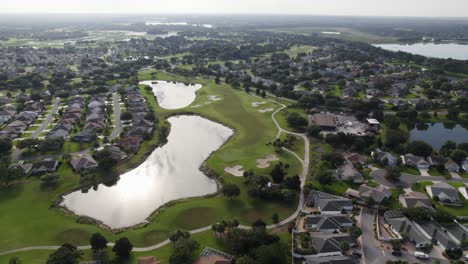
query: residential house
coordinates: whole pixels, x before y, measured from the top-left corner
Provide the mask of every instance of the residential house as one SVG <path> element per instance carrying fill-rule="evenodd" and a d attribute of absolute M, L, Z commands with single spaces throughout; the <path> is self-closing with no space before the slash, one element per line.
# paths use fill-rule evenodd
<path fill-rule="evenodd" d="M 388 165 L 389 166 L 393 166 L 391 167 L 397 166 L 398 162 L 398 158 L 392 154 L 388 152 L 383 151 L 377 148 L 375 151 L 371 152 L 371 155 L 374 160 L 379 163 Z"/>
<path fill-rule="evenodd" d="M 193 264 L 230 264 L 234 263 L 234 257 L 230 255 L 225 253 L 209 247 L 205 247 Z"/>
<path fill-rule="evenodd" d="M 354 165 L 356 165 L 358 164 L 363 166 L 367 164 L 368 160 L 369 159 L 365 156 L 357 153 L 351 153 L 345 152 L 344 154 L 343 152 L 343 157 L 345 160 L 346 161 Z"/>
<path fill-rule="evenodd" d="M 389 210 L 384 213 L 384 219 L 394 234 L 401 238 L 403 234 L 406 234 L 411 242 L 415 244 L 416 248 L 420 249 L 430 247 L 432 244 L 432 240 L 430 236 L 418 225 L 406 217 L 399 211 Z"/>
<path fill-rule="evenodd" d="M 81 154 L 83 155 L 76 156 L 71 158 L 70 163 L 74 171 L 84 171 L 93 169 L 98 167 L 98 164 L 91 155 L 87 154 Z"/>
<path fill-rule="evenodd" d="M 95 132 L 91 130 L 84 130 L 74 135 L 72 138 L 73 141 L 82 142 L 90 142 L 94 141 L 97 137 L 96 132 Z"/>
<path fill-rule="evenodd" d="M 143 139 L 142 137 L 137 135 L 132 135 L 134 136 L 127 136 L 123 137 L 119 140 L 118 145 L 119 147 L 127 152 L 134 152 L 138 150 Z"/>
<path fill-rule="evenodd" d="M 354 240 L 349 234 L 345 233 L 341 233 L 335 234 L 331 233 L 322 233 L 310 232 L 312 243 L 317 252 L 316 255 L 323 257 L 329 256 L 342 255 L 341 250 L 341 242 L 346 241 L 352 248 L 356 245 Z"/>
<path fill-rule="evenodd" d="M 462 162 L 462 169 L 466 172 L 468 172 L 468 158 L 464 158 L 466 159 Z"/>
<path fill-rule="evenodd" d="M 457 189 L 456 189 L 452 186 L 444 182 L 440 182 L 442 183 L 438 183 L 428 186 L 426 186 L 426 190 L 430 197 L 434 199 L 437 199 L 440 203 L 453 206 L 461 206 L 462 204 L 461 200 L 459 198 Z"/>
<path fill-rule="evenodd" d="M 356 169 L 355 169 L 353 165 L 348 163 L 345 163 L 336 170 L 338 179 L 346 181 L 351 181 L 354 183 L 362 183 L 364 180 L 362 174 Z"/>
<path fill-rule="evenodd" d="M 429 211 L 435 211 L 432 206 L 431 202 L 427 197 L 425 194 L 418 192 L 412 192 L 409 194 L 401 194 L 399 197 L 399 201 L 404 208 L 424 208 L 428 210 Z"/>
<path fill-rule="evenodd" d="M 440 225 L 437 223 L 433 221 L 429 222 L 419 223 L 418 224 L 431 238 L 431 240 L 441 247 L 443 250 L 448 249 L 452 249 L 459 248 L 460 246 L 457 239 Z"/>
<path fill-rule="evenodd" d="M 434 167 L 441 166 L 445 166 L 447 159 L 441 156 L 436 156 L 438 155 L 431 154 L 427 159 L 431 166 L 436 166 Z"/>
<path fill-rule="evenodd" d="M 455 173 L 459 172 L 460 168 L 460 166 L 454 161 L 450 158 L 447 158 L 447 160 L 445 164 L 444 165 L 446 169 L 450 172 L 455 172 Z"/>
<path fill-rule="evenodd" d="M 351 200 L 346 198 L 326 193 L 313 190 L 309 195 L 306 203 L 307 207 L 315 208 L 323 214 L 328 215 L 337 215 L 345 213 L 350 213 L 353 209 L 353 205 Z"/>
<path fill-rule="evenodd" d="M 119 161 L 123 160 L 127 158 L 127 154 L 121 150 L 118 146 L 110 145 L 108 145 L 104 147 L 104 149 L 110 152 L 110 156 L 113 160 L 118 161 Z"/>
<path fill-rule="evenodd" d="M 355 264 L 359 263 L 355 258 L 348 256 L 331 256 L 327 257 L 309 257 L 305 258 L 304 264 Z"/>
<path fill-rule="evenodd" d="M 423 157 L 416 156 L 412 154 L 407 154 L 401 157 L 404 165 L 411 167 L 417 168 L 423 170 L 428 170 L 430 166 L 430 163 L 426 161 Z"/>
<path fill-rule="evenodd" d="M 383 186 L 373 187 L 371 187 L 367 185 L 362 185 L 357 189 L 359 190 L 347 189 L 346 194 L 350 197 L 356 198 L 362 202 L 364 202 L 368 199 L 372 198 L 376 203 L 380 203 L 387 199 L 391 196 L 391 191 Z"/>
<path fill-rule="evenodd" d="M 371 118 L 367 118 L 369 119 L 366 119 L 368 125 L 371 127 L 378 129 L 380 129 L 380 123 L 377 119 Z"/>
<path fill-rule="evenodd" d="M 343 215 L 309 215 L 304 218 L 304 228 L 308 230 L 313 230 L 317 232 L 334 233 L 340 232 L 341 229 L 351 227 L 353 223 L 352 219 L 347 216 Z"/>
<path fill-rule="evenodd" d="M 59 163 L 58 161 L 54 160 L 43 160 L 32 163 L 31 174 L 35 175 L 38 174 L 51 173 L 56 171 L 58 167 Z"/>

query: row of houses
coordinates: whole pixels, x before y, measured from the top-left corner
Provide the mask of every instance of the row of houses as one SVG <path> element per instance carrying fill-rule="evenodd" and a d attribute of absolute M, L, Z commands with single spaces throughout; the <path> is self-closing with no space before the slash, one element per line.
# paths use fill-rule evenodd
<path fill-rule="evenodd" d="M 418 249 L 430 247 L 433 244 L 440 246 L 443 250 L 460 248 L 462 241 L 468 239 L 468 227 L 457 222 L 455 222 L 448 224 L 440 224 L 434 221 L 422 222 L 418 222 L 410 220 L 399 211 L 389 210 L 384 213 L 384 218 L 385 222 L 393 233 L 400 239 L 405 235 Z"/>
<path fill-rule="evenodd" d="M 148 110 L 144 97 L 140 93 L 137 87 L 129 87 L 125 89 L 126 95 L 126 104 L 127 110 L 131 115 L 131 119 L 123 121 L 123 126 L 125 127 L 125 131 L 118 142 L 118 146 L 124 150 L 128 152 L 134 152 L 138 150 L 144 138 L 151 134 L 154 129 L 154 122 L 148 117 L 152 114 Z"/>
<path fill-rule="evenodd" d="M 100 94 L 95 94 L 91 96 L 91 97 L 89 102 L 87 106 L 87 110 L 84 127 L 82 129 L 79 133 L 75 134 L 72 138 L 73 141 L 82 142 L 92 142 L 97 139 L 98 134 L 102 133 L 106 126 L 106 99 L 104 95 Z"/>
<path fill-rule="evenodd" d="M 48 140 L 62 139 L 63 140 L 67 139 L 72 131 L 77 122 L 81 119 L 85 104 L 86 99 L 78 95 L 71 97 L 68 105 L 66 111 L 62 114 L 61 118 L 57 124 L 52 130 L 47 133 L 45 138 Z"/>
<path fill-rule="evenodd" d="M 402 161 L 404 165 L 422 170 L 428 170 L 432 166 L 444 166 L 444 168 L 450 172 L 459 172 L 461 167 L 460 165 L 450 158 L 441 157 L 433 154 L 426 158 L 414 155 L 410 153 L 402 156 Z M 468 169 L 468 159 L 466 159 L 462 162 L 462 166 L 464 170 Z"/>
<path fill-rule="evenodd" d="M 25 108 L 16 116 L 15 120 L 8 124 L 0 133 L 0 138 L 5 139 L 11 140 L 19 137 L 35 122 L 39 115 L 44 109 L 43 102 L 29 101 L 25 103 Z M 12 107 L 7 108 L 11 111 L 13 111 Z"/>
<path fill-rule="evenodd" d="M 0 110 L 0 126 L 2 126 L 8 122 L 15 116 L 17 111 L 15 106 L 11 104 L 5 104 Z"/>
<path fill-rule="evenodd" d="M 357 246 L 357 242 L 346 231 L 355 224 L 353 220 L 349 215 L 353 209 L 353 205 L 351 200 L 346 198 L 313 190 L 309 195 L 303 212 L 312 214 L 305 215 L 300 222 L 302 226 L 296 228 L 302 228 L 310 237 L 311 246 L 314 250 L 313 254 L 303 256 L 306 264 L 325 263 L 359 263 L 353 258 L 343 254 L 341 245 L 345 242 L 352 248 Z M 296 253 L 295 253 L 296 258 L 301 256 Z"/>

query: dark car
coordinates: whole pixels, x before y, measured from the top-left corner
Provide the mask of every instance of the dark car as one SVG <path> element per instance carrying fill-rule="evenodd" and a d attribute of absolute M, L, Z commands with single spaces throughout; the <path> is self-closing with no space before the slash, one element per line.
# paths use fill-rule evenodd
<path fill-rule="evenodd" d="M 397 256 L 402 256 L 402 251 L 398 250 L 392 250 L 392 255 Z"/>
<path fill-rule="evenodd" d="M 357 257 L 360 258 L 362 257 L 362 253 L 361 253 L 357 251 L 353 251 L 352 254 L 352 255 Z"/>

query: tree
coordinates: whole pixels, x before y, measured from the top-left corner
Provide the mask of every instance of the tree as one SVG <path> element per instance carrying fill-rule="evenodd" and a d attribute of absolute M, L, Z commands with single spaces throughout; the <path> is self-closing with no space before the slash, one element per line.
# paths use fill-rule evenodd
<path fill-rule="evenodd" d="M 292 177 L 286 177 L 283 182 L 284 185 L 289 189 L 299 191 L 300 189 L 300 183 L 301 185 L 300 177 L 297 175 L 296 175 Z"/>
<path fill-rule="evenodd" d="M 272 219 L 275 224 L 279 223 L 279 217 L 278 213 L 274 213 L 272 217 Z"/>
<path fill-rule="evenodd" d="M 104 249 L 107 247 L 107 243 L 108 243 L 107 239 L 99 233 L 95 233 L 91 236 L 90 241 L 90 243 L 92 250 L 96 251 L 99 250 Z"/>
<path fill-rule="evenodd" d="M 423 141 L 412 141 L 414 142 L 410 142 L 407 147 L 407 152 L 419 156 L 426 157 L 431 155 L 433 149 L 432 148 L 430 145 Z"/>
<path fill-rule="evenodd" d="M 332 183 L 334 179 L 331 173 L 327 170 L 320 170 L 316 175 L 318 180 L 321 185 L 327 185 Z"/>
<path fill-rule="evenodd" d="M 20 259 L 18 257 L 14 256 L 11 258 L 10 257 L 9 264 L 20 264 L 22 263 Z"/>
<path fill-rule="evenodd" d="M 463 254 L 463 250 L 460 248 L 454 248 L 452 249 L 446 249 L 444 253 L 449 259 L 456 260 L 461 258 Z"/>
<path fill-rule="evenodd" d="M 365 204 L 370 207 L 373 207 L 374 206 L 376 202 L 375 201 L 372 197 L 367 197 L 365 200 Z"/>
<path fill-rule="evenodd" d="M 22 149 L 35 147 L 39 142 L 39 140 L 31 138 L 28 138 L 18 142 L 16 146 L 17 148 Z"/>
<path fill-rule="evenodd" d="M 236 264 L 256 264 L 255 260 L 247 256 L 243 256 L 237 259 L 236 260 Z"/>
<path fill-rule="evenodd" d="M 220 84 L 221 81 L 219 76 L 216 76 L 215 81 L 216 84 Z"/>
<path fill-rule="evenodd" d="M 391 241 L 392 249 L 396 251 L 400 251 L 402 246 L 401 240 L 397 239 L 395 240 L 393 240 Z"/>
<path fill-rule="evenodd" d="M 266 227 L 266 223 L 261 219 L 257 219 L 252 225 L 253 228 L 260 228 L 265 229 Z"/>
<path fill-rule="evenodd" d="M 386 179 L 387 179 L 393 182 L 398 182 L 400 178 L 401 174 L 401 172 L 399 168 L 397 167 L 393 167 L 389 166 L 385 168 L 387 172 L 386 177 L 385 175 Z"/>
<path fill-rule="evenodd" d="M 187 238 L 183 238 L 185 239 L 178 240 L 175 245 L 173 251 L 173 252 L 169 259 L 169 263 L 172 264 L 181 264 L 192 263 L 193 261 L 193 251 L 200 247 L 199 246 L 198 242 Z"/>
<path fill-rule="evenodd" d="M 54 188 L 57 186 L 59 178 L 59 176 L 55 174 L 47 174 L 40 177 L 41 183 L 41 188 Z"/>
<path fill-rule="evenodd" d="M 115 162 L 112 158 L 111 153 L 108 149 L 103 149 L 103 150 L 95 152 L 94 155 L 95 158 L 99 165 L 99 167 L 103 169 L 104 170 L 108 170 L 115 166 Z"/>
<path fill-rule="evenodd" d="M 256 262 L 254 263 L 263 264 L 282 264 L 287 263 L 287 258 L 285 250 L 279 243 L 272 243 L 274 244 L 260 246 L 256 251 Z"/>
<path fill-rule="evenodd" d="M 348 230 L 348 232 L 351 236 L 352 237 L 355 239 L 359 238 L 362 234 L 362 232 L 361 228 L 360 228 L 356 226 L 351 226 Z"/>
<path fill-rule="evenodd" d="M 49 256 L 46 263 L 49 264 L 77 264 L 82 257 L 82 252 L 77 250 L 78 249 L 74 246 L 68 243 L 64 244 L 58 249 L 50 255 Z"/>
<path fill-rule="evenodd" d="M 169 238 L 170 240 L 173 244 L 175 247 L 176 242 L 180 239 L 188 239 L 190 237 L 190 233 L 186 231 L 178 229 L 177 230 L 170 234 Z"/>
<path fill-rule="evenodd" d="M 114 246 L 112 250 L 117 256 L 122 257 L 128 257 L 133 248 L 133 246 L 128 239 L 129 238 L 123 237 L 121 238 L 120 238 L 116 241 Z"/>
<path fill-rule="evenodd" d="M 291 112 L 293 113 L 288 114 L 287 119 L 288 124 L 292 127 L 301 129 L 306 127 L 308 124 L 308 120 L 296 112 Z"/>
<path fill-rule="evenodd" d="M 93 260 L 95 261 L 99 261 L 100 264 L 108 264 L 109 262 L 109 257 L 107 251 L 104 249 L 100 249 L 102 250 L 93 251 L 92 256 Z"/>
<path fill-rule="evenodd" d="M 222 194 L 231 199 L 240 195 L 240 188 L 235 184 L 225 184 L 221 190 Z"/>
<path fill-rule="evenodd" d="M 453 160 L 459 164 L 467 157 L 467 152 L 466 152 L 462 150 L 458 149 L 453 151 L 452 152 L 450 156 Z"/>
<path fill-rule="evenodd" d="M 261 92 L 261 97 L 264 98 L 266 97 L 266 93 L 263 89 Z"/>
<path fill-rule="evenodd" d="M 340 244 L 340 248 L 342 252 L 343 253 L 347 252 L 350 248 L 349 242 L 347 241 L 341 241 Z"/>
<path fill-rule="evenodd" d="M 457 148 L 457 146 L 455 142 L 448 140 L 450 141 L 446 141 L 442 146 L 439 151 L 440 154 L 447 157 L 448 156 L 450 156 L 451 152 Z"/>
<path fill-rule="evenodd" d="M 308 135 L 308 136 L 313 137 L 318 137 L 320 136 L 321 128 L 317 126 L 315 126 L 311 125 L 313 126 L 308 126 L 306 129 L 306 131 Z"/>
<path fill-rule="evenodd" d="M 132 115 L 131 113 L 126 111 L 126 112 L 121 113 L 121 120 L 130 120 L 132 119 Z"/>
<path fill-rule="evenodd" d="M 285 176 L 285 173 L 283 169 L 282 168 L 281 164 L 276 164 L 272 171 L 270 173 L 271 178 L 272 176 L 273 181 L 277 183 L 281 183 L 283 180 Z"/>

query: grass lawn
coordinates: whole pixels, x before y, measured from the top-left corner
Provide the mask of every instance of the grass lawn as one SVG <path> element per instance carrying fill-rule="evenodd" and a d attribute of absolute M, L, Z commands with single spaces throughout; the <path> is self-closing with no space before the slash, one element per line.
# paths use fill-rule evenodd
<path fill-rule="evenodd" d="M 287 121 L 287 118 L 289 114 L 294 112 L 297 113 L 303 117 L 307 119 L 308 119 L 308 117 L 306 113 L 305 113 L 303 109 L 297 108 L 288 107 L 277 113 L 275 117 L 281 127 L 289 131 L 296 132 L 302 132 L 304 131 L 299 131 L 296 129 L 291 127 Z"/>
<path fill-rule="evenodd" d="M 432 167 L 428 170 L 429 175 L 434 176 L 450 176 L 450 172 L 449 174 L 448 171 L 445 171 L 441 173 L 441 172 L 436 169 Z"/>
<path fill-rule="evenodd" d="M 421 175 L 420 171 L 417 169 L 412 167 L 404 166 L 403 165 L 401 172 L 413 175 Z"/>
<path fill-rule="evenodd" d="M 172 244 L 169 244 L 158 249 L 146 252 L 133 252 L 128 259 L 117 259 L 115 258 L 111 248 L 107 249 L 111 262 L 115 264 L 132 264 L 136 263 L 136 259 L 141 256 L 154 256 L 157 261 L 162 261 L 162 263 L 169 263 L 169 258 L 173 251 Z M 197 241 L 201 246 L 194 252 L 194 256 L 198 256 L 205 247 L 210 247 L 228 253 L 232 254 L 232 251 L 225 241 L 225 240 L 216 238 L 211 230 L 192 235 L 191 238 Z M 35 251 L 31 251 L 0 256 L 0 263 L 8 263 L 11 257 L 15 256 L 19 257 L 22 262 L 20 263 L 35 264 L 41 264 L 45 263 L 48 257 L 53 251 L 47 250 L 39 250 Z M 274 233 L 279 236 L 281 241 L 284 245 L 288 245 L 290 243 L 291 235 L 286 231 L 281 230 L 281 233 Z M 92 260 L 92 255 L 91 250 L 84 250 L 82 261 L 88 261 Z"/>
<path fill-rule="evenodd" d="M 91 234 L 98 231 L 105 235 L 109 241 L 115 241 L 118 237 L 127 236 L 135 246 L 147 246 L 165 240 L 172 231 L 178 228 L 192 229 L 210 225 L 223 219 L 237 219 L 243 224 L 249 225 L 260 218 L 268 223 L 272 223 L 272 215 L 277 212 L 281 220 L 293 213 L 297 206 L 297 200 L 290 203 L 271 202 L 252 200 L 247 194 L 243 178 L 233 177 L 224 172 L 224 167 L 240 164 L 245 168 L 253 170 L 258 174 L 267 175 L 272 168 L 262 169 L 256 168 L 256 159 L 274 153 L 274 148 L 266 143 L 274 140 L 277 130 L 271 118 L 271 113 L 259 113 L 257 108 L 252 107 L 251 103 L 262 99 L 248 94 L 241 90 L 236 90 L 227 85 L 216 85 L 212 80 L 184 78 L 159 72 L 156 78 L 164 80 L 176 80 L 200 83 L 205 86 L 197 92 L 197 98 L 193 105 L 209 101 L 206 95 L 216 95 L 223 99 L 197 108 L 186 108 L 174 111 L 159 108 L 152 93 L 141 88 L 142 93 L 161 120 L 171 114 L 192 112 L 210 118 L 235 129 L 236 133 L 226 144 L 206 161 L 207 166 L 214 170 L 224 182 L 237 184 L 241 189 L 241 196 L 232 200 L 219 196 L 208 198 L 200 198 L 177 202 L 160 210 L 157 214 L 151 217 L 151 222 L 145 227 L 129 230 L 117 235 L 101 229 L 93 225 L 79 224 L 74 221 L 76 217 L 67 215 L 58 210 L 50 208 L 51 203 L 62 193 L 79 185 L 79 176 L 71 172 L 69 166 L 60 166 L 60 185 L 54 191 L 41 191 L 39 178 L 32 177 L 8 190 L 0 190 L 0 211 L 9 213 L 0 215 L 0 251 L 22 247 L 38 245 L 59 245 L 65 242 L 81 245 L 87 244 Z M 140 164 L 145 155 L 158 141 L 156 133 L 154 138 L 143 143 L 139 151 L 123 164 L 116 167 L 115 171 L 123 172 Z M 294 175 L 301 171 L 301 165 L 291 154 L 284 152 L 279 155 L 281 162 L 291 164 L 287 175 Z M 77 145 L 67 142 L 63 150 L 72 152 L 78 149 Z M 147 77 L 151 78 L 151 72 L 147 71 L 140 74 L 140 78 Z"/>
<path fill-rule="evenodd" d="M 70 153 L 82 151 L 92 147 L 94 145 L 91 143 L 85 143 L 77 142 L 67 141 L 63 144 L 62 151 L 62 152 L 66 153 Z"/>
<path fill-rule="evenodd" d="M 458 192 L 459 198 L 462 202 L 462 206 L 459 207 L 455 206 L 449 206 L 443 205 L 437 202 L 433 202 L 435 203 L 437 208 L 448 213 L 452 215 L 459 216 L 468 216 L 468 201 L 464 199 L 462 195 Z M 430 186 L 434 183 L 426 181 L 422 181 L 414 184 L 413 183 L 412 189 L 415 191 L 421 192 L 427 194 L 426 190 L 426 186 Z M 456 188 L 460 187 L 465 186 L 463 183 L 457 182 L 447 182 L 451 185 Z"/>
<path fill-rule="evenodd" d="M 289 49 L 284 51 L 287 55 L 291 57 L 295 57 L 300 53 L 311 53 L 317 48 L 313 46 L 303 45 L 297 45 L 299 46 L 295 46 Z"/>

